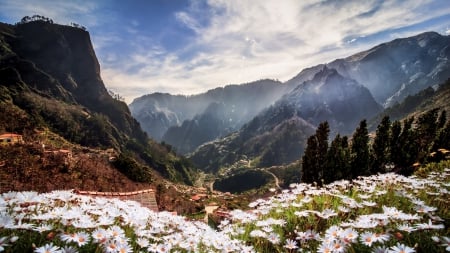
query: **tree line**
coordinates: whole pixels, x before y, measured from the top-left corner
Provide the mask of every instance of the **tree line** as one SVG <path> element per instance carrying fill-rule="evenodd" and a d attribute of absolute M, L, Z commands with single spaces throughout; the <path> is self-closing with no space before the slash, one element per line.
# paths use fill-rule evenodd
<path fill-rule="evenodd" d="M 54 22 L 52 19 L 41 15 L 34 15 L 32 16 L 24 16 L 20 21 L 15 24 L 18 25 L 25 24 L 27 23 L 39 21 L 48 23 L 53 24 Z M 85 31 L 87 30 L 86 27 L 83 26 L 79 24 L 72 22 L 69 25 L 73 27 L 81 29 Z"/>
<path fill-rule="evenodd" d="M 416 121 L 413 116 L 402 121 L 391 122 L 389 116 L 384 116 L 377 128 L 374 138 L 369 137 L 366 119 L 362 120 L 351 138 L 337 134 L 329 144 L 329 135 L 330 129 L 327 121 L 320 123 L 315 134 L 308 138 L 307 145 L 302 160 L 302 182 L 323 184 L 342 179 L 352 179 L 360 176 L 393 171 L 404 174 L 413 173 L 414 165 L 443 159 L 450 148 L 450 124 L 447 120 L 446 111 L 435 108 L 420 115 Z"/>

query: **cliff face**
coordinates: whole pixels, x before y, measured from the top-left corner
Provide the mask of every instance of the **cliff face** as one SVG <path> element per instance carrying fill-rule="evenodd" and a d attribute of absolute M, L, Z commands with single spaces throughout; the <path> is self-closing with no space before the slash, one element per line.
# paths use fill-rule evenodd
<path fill-rule="evenodd" d="M 0 66 L 0 74 L 3 80 L 2 85 L 8 86 L 13 90 L 30 91 L 46 97 L 63 101 L 67 103 L 78 104 L 93 112 L 105 115 L 119 131 L 128 136 L 141 138 L 145 136 L 136 120 L 132 117 L 125 103 L 113 99 L 108 93 L 100 76 L 100 66 L 96 57 L 88 32 L 78 28 L 54 24 L 42 21 L 36 21 L 15 26 L 4 24 L 0 26 L 2 48 Z"/>

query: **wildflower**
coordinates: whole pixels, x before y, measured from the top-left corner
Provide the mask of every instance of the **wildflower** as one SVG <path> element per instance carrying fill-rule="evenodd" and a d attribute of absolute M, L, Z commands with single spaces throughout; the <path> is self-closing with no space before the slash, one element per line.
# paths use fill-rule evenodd
<path fill-rule="evenodd" d="M 375 247 L 372 252 L 373 253 L 388 253 L 388 249 L 384 247 L 378 246 L 379 247 Z"/>
<path fill-rule="evenodd" d="M 389 240 L 390 239 L 390 235 L 386 233 L 375 233 L 374 235 L 373 233 L 373 238 L 374 242 L 385 242 Z"/>
<path fill-rule="evenodd" d="M 116 250 L 116 252 L 121 253 L 129 253 L 133 252 L 133 250 L 129 244 L 118 244 Z M 161 251 L 161 253 L 165 252 L 163 251 Z M 168 252 L 170 251 L 165 251 Z M 159 250 L 158 252 L 160 252 Z"/>
<path fill-rule="evenodd" d="M 77 235 L 76 233 L 72 233 L 68 234 L 65 233 L 60 236 L 60 237 L 62 241 L 67 242 L 77 242 L 78 238 L 77 240 Z"/>
<path fill-rule="evenodd" d="M 39 233 L 43 233 L 43 232 L 52 230 L 54 228 L 49 224 L 41 224 L 40 226 L 33 228 L 33 230 L 39 232 Z"/>
<path fill-rule="evenodd" d="M 330 227 L 326 230 L 325 234 L 326 232 L 325 236 L 328 238 L 335 239 L 337 239 L 337 238 L 342 231 L 342 228 L 339 227 L 335 225 L 334 225 Z"/>
<path fill-rule="evenodd" d="M 76 242 L 78 245 L 80 247 L 87 244 L 89 242 L 89 238 L 90 239 L 88 234 L 84 232 L 80 232 L 76 234 Z"/>
<path fill-rule="evenodd" d="M 63 247 L 61 250 L 61 253 L 78 253 L 77 249 L 71 246 L 65 246 L 67 247 Z"/>
<path fill-rule="evenodd" d="M 333 216 L 336 216 L 337 214 L 334 210 L 330 209 L 326 209 L 324 210 L 320 213 L 316 214 L 320 217 L 324 219 L 327 219 Z"/>
<path fill-rule="evenodd" d="M 431 207 L 423 204 L 418 206 L 414 209 L 419 213 L 428 213 L 436 211 L 438 209 L 435 207 Z"/>
<path fill-rule="evenodd" d="M 390 247 L 389 251 L 387 252 L 392 253 L 414 253 L 415 251 L 414 249 L 407 246 L 403 244 L 399 243 L 397 243 L 397 245 Z"/>
<path fill-rule="evenodd" d="M 417 229 L 406 224 L 401 224 L 403 225 L 399 225 L 397 228 L 402 231 L 408 232 L 409 233 L 417 230 Z"/>
<path fill-rule="evenodd" d="M 268 240 L 273 244 L 278 244 L 280 243 L 280 239 L 279 235 L 275 233 L 272 233 L 268 235 L 267 240 Z"/>
<path fill-rule="evenodd" d="M 342 232 L 341 236 L 344 240 L 346 242 L 355 242 L 358 236 L 358 232 L 352 229 L 352 228 L 348 228 Z"/>
<path fill-rule="evenodd" d="M 107 231 L 105 229 L 101 228 L 98 228 L 92 232 L 92 236 L 95 242 L 104 242 L 107 238 Z"/>
<path fill-rule="evenodd" d="M 3 251 L 4 251 L 4 247 L 7 246 L 8 246 L 10 245 L 6 243 L 6 242 L 8 238 L 7 236 L 0 238 L 0 252 Z"/>
<path fill-rule="evenodd" d="M 141 237 L 137 239 L 136 242 L 141 248 L 147 248 L 149 245 L 149 240 L 145 238 L 143 238 Z"/>
<path fill-rule="evenodd" d="M 265 238 L 267 235 L 266 233 L 260 230 L 255 230 L 251 231 L 249 235 L 251 236 L 249 237 L 261 237 Z"/>
<path fill-rule="evenodd" d="M 446 247 L 446 251 L 450 251 L 450 238 L 445 236 L 442 236 L 441 238 L 442 244 L 440 244 L 441 246 Z"/>
<path fill-rule="evenodd" d="M 296 241 L 289 239 L 287 239 L 285 243 L 284 247 L 290 250 L 292 250 L 298 248 L 297 243 Z"/>
<path fill-rule="evenodd" d="M 318 249 L 317 250 L 318 253 L 332 253 L 333 251 L 333 245 L 331 244 L 326 243 L 322 243 Z"/>
<path fill-rule="evenodd" d="M 108 228 L 107 232 L 111 237 L 116 238 L 122 237 L 126 234 L 125 233 L 122 228 L 116 225 L 114 226 L 112 226 Z"/>
<path fill-rule="evenodd" d="M 444 229 L 444 225 L 442 224 L 433 225 L 431 221 L 430 219 L 428 223 L 417 224 L 416 227 L 417 229 L 421 229 L 425 230 L 430 229 Z"/>
<path fill-rule="evenodd" d="M 36 248 L 34 252 L 39 253 L 60 253 L 61 251 L 59 247 L 55 246 L 51 243 L 47 244 L 45 244 L 45 245 L 38 248 Z"/>
<path fill-rule="evenodd" d="M 361 242 L 365 245 L 371 247 L 373 242 L 374 242 L 374 234 L 370 232 L 367 232 L 363 233 L 360 237 Z"/>

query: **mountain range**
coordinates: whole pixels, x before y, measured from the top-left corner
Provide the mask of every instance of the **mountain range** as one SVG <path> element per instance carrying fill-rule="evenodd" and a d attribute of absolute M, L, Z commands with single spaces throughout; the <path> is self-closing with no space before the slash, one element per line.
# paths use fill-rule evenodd
<path fill-rule="evenodd" d="M 180 153 L 189 154 L 195 165 L 207 171 L 216 171 L 221 167 L 232 164 L 242 159 L 249 159 L 264 167 L 288 163 L 300 158 L 307 138 L 321 121 L 328 120 L 333 133 L 350 134 L 362 118 L 371 119 L 385 109 L 395 105 L 424 89 L 443 83 L 450 75 L 450 36 L 444 36 L 434 32 L 427 32 L 412 37 L 393 40 L 356 54 L 305 69 L 291 79 L 283 83 L 277 81 L 263 80 L 248 84 L 226 86 L 193 96 L 177 96 L 155 93 L 135 99 L 130 105 L 131 112 L 150 135 L 171 145 Z"/>

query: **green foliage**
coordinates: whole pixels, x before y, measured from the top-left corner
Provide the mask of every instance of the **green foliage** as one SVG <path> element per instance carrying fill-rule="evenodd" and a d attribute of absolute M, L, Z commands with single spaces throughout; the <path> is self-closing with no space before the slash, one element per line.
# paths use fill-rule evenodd
<path fill-rule="evenodd" d="M 302 180 L 305 182 L 315 182 L 321 184 L 324 179 L 324 174 L 326 169 L 326 165 L 328 145 L 329 125 L 327 121 L 320 123 L 317 129 L 315 135 L 311 136 L 308 140 L 307 145 L 302 161 L 302 169 L 303 173 Z"/>
<path fill-rule="evenodd" d="M 385 167 L 390 161 L 390 152 L 389 148 L 390 140 L 390 130 L 391 124 L 389 116 L 385 116 L 377 127 L 376 134 L 372 147 L 371 160 L 371 169 L 372 173 L 383 172 Z"/>
<path fill-rule="evenodd" d="M 150 183 L 152 178 L 150 172 L 149 168 L 146 167 L 141 165 L 134 159 L 132 154 L 127 152 L 122 152 L 119 156 L 116 161 L 114 161 L 113 165 L 120 171 L 133 181 Z"/>
<path fill-rule="evenodd" d="M 225 192 L 239 193 L 264 186 L 272 180 L 272 178 L 267 172 L 256 170 L 245 170 L 240 172 L 229 177 L 218 180 L 216 180 L 214 184 L 214 188 L 220 191 Z"/>
<path fill-rule="evenodd" d="M 369 139 L 366 120 L 362 120 L 359 125 L 352 137 L 351 154 L 351 170 L 352 178 L 355 178 L 360 175 L 370 175 L 369 168 Z"/>
<path fill-rule="evenodd" d="M 326 169 L 324 175 L 324 179 L 325 183 L 330 183 L 336 180 L 345 178 L 349 179 L 350 171 L 350 152 L 348 144 L 347 136 L 341 137 L 338 133 L 335 138 L 331 143 L 329 150 L 327 152 Z"/>

